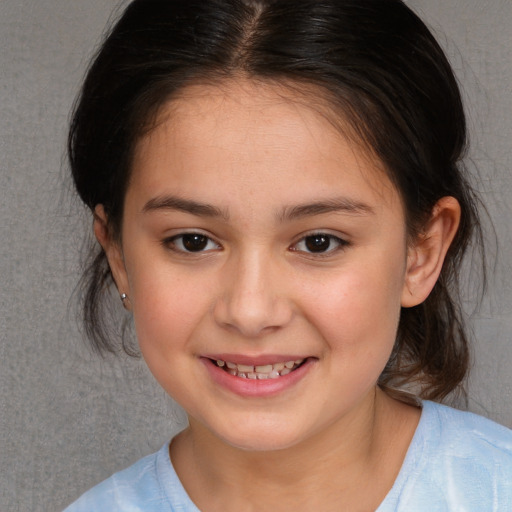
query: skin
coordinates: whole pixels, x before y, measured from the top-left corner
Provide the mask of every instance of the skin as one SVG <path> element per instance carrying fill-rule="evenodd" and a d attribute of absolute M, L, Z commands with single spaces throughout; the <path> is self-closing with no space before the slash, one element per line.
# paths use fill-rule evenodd
<path fill-rule="evenodd" d="M 306 106 L 303 98 L 279 86 L 238 80 L 221 86 L 190 86 L 162 109 L 156 127 L 138 143 L 125 202 L 121 238 L 112 236 L 101 204 L 96 208 L 95 233 L 107 254 L 119 292 L 127 293 L 142 354 L 159 384 L 188 411 L 190 426 L 171 443 L 171 459 L 186 490 L 201 510 L 355 510 L 375 510 L 393 485 L 419 419 L 420 410 L 390 399 L 376 385 L 393 347 L 401 308 L 420 304 L 432 289 L 459 221 L 459 206 L 453 198 L 440 199 L 420 239 L 408 244 L 402 200 L 383 170 L 382 165 L 359 146 L 343 137 L 320 113 Z M 215 382 L 204 358 L 214 354 L 251 358 L 308 358 L 308 368 L 294 384 L 264 396 L 245 396 Z M 203 251 L 186 252 L 181 236 L 192 232 L 208 237 Z M 316 233 L 330 236 L 325 252 L 311 252 L 307 243 Z"/>

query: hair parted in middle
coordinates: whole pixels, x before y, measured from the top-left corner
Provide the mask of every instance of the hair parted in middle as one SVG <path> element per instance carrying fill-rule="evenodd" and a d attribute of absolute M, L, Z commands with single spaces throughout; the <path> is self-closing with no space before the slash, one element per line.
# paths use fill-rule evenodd
<path fill-rule="evenodd" d="M 476 202 L 461 165 L 466 143 L 466 125 L 460 93 L 452 70 L 442 50 L 423 22 L 400 0 L 136 0 L 131 2 L 102 44 L 89 71 L 74 112 L 69 138 L 69 155 L 75 186 L 82 200 L 92 211 L 99 204 L 104 206 L 112 235 L 119 237 L 123 216 L 123 202 L 130 178 L 132 157 L 138 140 L 152 128 L 160 108 L 189 85 L 243 79 L 280 84 L 302 94 L 326 113 L 333 122 L 380 160 L 403 201 L 409 237 L 412 241 L 422 230 L 437 201 L 444 196 L 456 197 L 462 209 L 461 224 L 449 252 L 439 279 L 427 300 L 416 307 L 402 309 L 395 349 L 378 383 L 389 391 L 417 384 L 423 398 L 442 399 L 461 384 L 468 369 L 468 343 L 458 302 L 458 274 L 462 258 L 475 231 L 480 233 Z M 84 274 L 84 322 L 94 347 L 100 351 L 116 351 L 111 339 L 104 304 L 112 278 L 103 250 L 96 246 L 93 261 Z"/>

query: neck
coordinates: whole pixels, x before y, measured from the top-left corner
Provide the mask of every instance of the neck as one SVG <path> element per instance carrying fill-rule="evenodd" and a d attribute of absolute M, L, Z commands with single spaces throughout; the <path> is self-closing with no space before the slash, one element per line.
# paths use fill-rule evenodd
<path fill-rule="evenodd" d="M 352 510 L 355 502 L 361 511 L 361 498 L 373 493 L 367 489 L 379 488 L 378 482 L 382 481 L 382 489 L 378 497 L 369 498 L 369 510 L 376 509 L 394 481 L 407 447 L 398 451 L 400 458 L 390 478 L 382 478 L 382 463 L 391 464 L 387 455 L 390 446 L 397 449 L 389 432 L 402 430 L 391 424 L 391 420 L 402 407 L 394 407 L 395 402 L 379 391 L 371 393 L 361 405 L 336 422 L 289 448 L 269 451 L 246 451 L 229 445 L 191 418 L 189 427 L 172 442 L 171 455 L 176 470 L 188 493 L 202 510 L 276 510 L 318 510 L 319 500 L 332 498 L 334 508 Z M 406 437 L 408 447 L 414 427 Z M 328 503 L 324 502 L 322 510 L 329 510 Z"/>

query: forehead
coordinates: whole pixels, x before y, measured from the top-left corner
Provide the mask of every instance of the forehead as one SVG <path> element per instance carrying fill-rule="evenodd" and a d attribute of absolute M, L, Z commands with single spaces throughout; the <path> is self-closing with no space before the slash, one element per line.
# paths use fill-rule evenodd
<path fill-rule="evenodd" d="M 346 135 L 351 129 L 338 114 L 334 124 L 332 111 L 316 90 L 300 91 L 281 85 L 248 81 L 233 81 L 219 84 L 206 84 L 188 86 L 160 109 L 154 127 L 138 143 L 135 153 L 131 185 L 156 190 L 166 181 L 172 192 L 188 195 L 202 189 L 208 200 L 231 197 L 243 187 L 256 190 L 258 186 L 271 183 L 275 197 L 282 197 L 312 193 L 328 195 L 331 191 L 378 196 L 385 201 L 396 199 L 396 192 L 382 165 L 363 144 Z"/>
<path fill-rule="evenodd" d="M 155 123 L 149 131 L 149 136 L 158 127 L 165 124 L 168 131 L 193 137 L 200 130 L 204 130 L 203 136 L 213 134 L 216 138 L 224 135 L 235 143 L 238 139 L 237 135 L 243 135 L 240 129 L 252 131 L 253 137 L 245 142 L 265 144 L 278 133 L 280 138 L 293 133 L 295 139 L 302 134 L 308 136 L 312 144 L 319 134 L 317 129 L 321 123 L 321 140 L 327 134 L 334 138 L 350 140 L 359 157 L 365 156 L 375 166 L 381 167 L 370 146 L 362 141 L 339 108 L 335 109 L 328 100 L 325 91 L 315 86 L 284 81 L 278 82 L 244 79 L 233 79 L 209 83 L 200 83 L 183 88 L 158 110 Z M 214 128 L 209 134 L 207 128 Z"/>

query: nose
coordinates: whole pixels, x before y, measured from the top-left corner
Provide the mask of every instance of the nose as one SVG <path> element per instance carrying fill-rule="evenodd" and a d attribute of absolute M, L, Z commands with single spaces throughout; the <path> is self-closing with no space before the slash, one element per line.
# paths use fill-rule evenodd
<path fill-rule="evenodd" d="M 222 275 L 221 291 L 214 308 L 214 318 L 218 325 L 237 332 L 247 338 L 256 338 L 285 327 L 291 320 L 293 316 L 293 301 L 286 294 L 286 278 L 275 262 L 267 255 L 253 251 L 252 254 L 235 258 L 226 266 Z"/>

